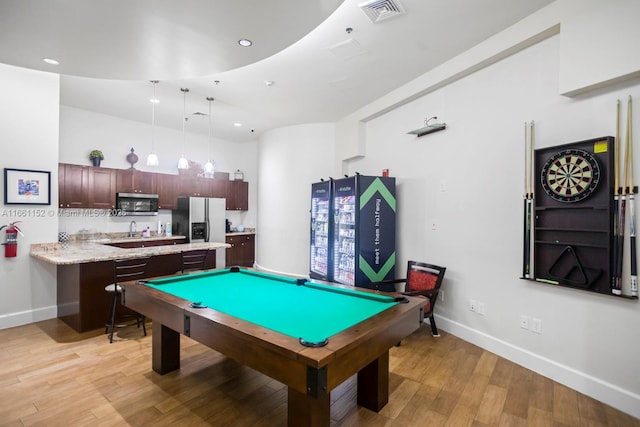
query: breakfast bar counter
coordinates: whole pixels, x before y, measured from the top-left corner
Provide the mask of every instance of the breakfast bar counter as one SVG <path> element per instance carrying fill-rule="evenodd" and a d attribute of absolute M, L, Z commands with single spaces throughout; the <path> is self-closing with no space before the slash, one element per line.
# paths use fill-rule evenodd
<path fill-rule="evenodd" d="M 153 277 L 171 275 L 181 271 L 182 265 L 181 253 L 201 249 L 210 249 L 205 268 L 215 268 L 215 250 L 224 250 L 231 245 L 221 242 L 184 243 L 184 237 L 146 238 L 102 239 L 94 241 L 78 241 L 70 243 L 65 247 L 58 243 L 31 244 L 30 255 L 39 261 L 57 265 L 57 316 L 78 332 L 82 332 L 103 328 L 110 303 L 110 298 L 104 288 L 114 281 L 114 260 L 118 259 L 150 257 L 147 266 L 146 277 Z M 128 309 L 119 305 L 119 314 L 127 314 Z"/>
<path fill-rule="evenodd" d="M 179 243 L 167 242 L 167 238 L 145 238 L 143 239 L 117 239 L 100 242 L 79 242 L 69 244 L 67 248 L 62 248 L 60 244 L 56 243 L 35 244 L 31 245 L 30 254 L 33 257 L 45 262 L 58 265 L 78 264 L 127 258 L 145 257 L 154 255 L 179 254 L 184 251 L 203 249 L 213 250 L 226 248 L 231 246 L 223 242 Z M 128 243 L 137 244 L 138 247 L 129 248 L 114 246 Z M 163 243 L 156 246 L 154 242 Z"/>

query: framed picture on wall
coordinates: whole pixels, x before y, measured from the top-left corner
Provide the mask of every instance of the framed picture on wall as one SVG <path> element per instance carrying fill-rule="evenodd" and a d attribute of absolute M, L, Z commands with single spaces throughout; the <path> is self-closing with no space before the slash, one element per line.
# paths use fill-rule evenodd
<path fill-rule="evenodd" d="M 4 168 L 4 204 L 51 205 L 51 182 L 50 184 L 51 172 L 44 171 Z"/>

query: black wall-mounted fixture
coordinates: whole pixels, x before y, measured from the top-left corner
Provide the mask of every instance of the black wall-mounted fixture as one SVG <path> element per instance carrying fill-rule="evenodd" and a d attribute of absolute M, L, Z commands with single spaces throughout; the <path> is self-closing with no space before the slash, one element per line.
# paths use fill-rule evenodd
<path fill-rule="evenodd" d="M 406 133 L 409 134 L 414 134 L 420 137 L 432 133 L 446 129 L 446 123 L 433 122 L 429 123 L 433 120 L 437 120 L 436 116 L 425 119 L 425 127 L 420 128 Z"/>

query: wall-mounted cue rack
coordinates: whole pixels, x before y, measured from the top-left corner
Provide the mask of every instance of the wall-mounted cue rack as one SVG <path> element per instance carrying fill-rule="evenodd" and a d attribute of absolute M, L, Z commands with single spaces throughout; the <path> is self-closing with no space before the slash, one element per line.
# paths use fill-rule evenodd
<path fill-rule="evenodd" d="M 613 217 L 615 139 L 610 136 L 535 150 L 534 156 L 535 206 L 534 211 L 533 280 L 604 294 L 612 295 L 611 284 L 612 277 Z"/>

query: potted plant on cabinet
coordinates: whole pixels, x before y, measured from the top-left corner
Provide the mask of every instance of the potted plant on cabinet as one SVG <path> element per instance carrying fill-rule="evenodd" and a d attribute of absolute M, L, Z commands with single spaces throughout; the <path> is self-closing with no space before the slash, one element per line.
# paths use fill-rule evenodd
<path fill-rule="evenodd" d="M 95 149 L 90 152 L 89 157 L 93 164 L 93 166 L 100 166 L 101 161 L 104 159 L 104 155 L 103 155 L 102 151 Z"/>

